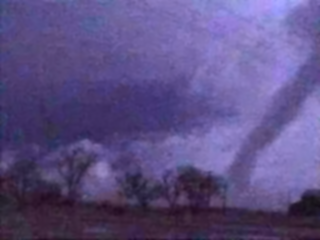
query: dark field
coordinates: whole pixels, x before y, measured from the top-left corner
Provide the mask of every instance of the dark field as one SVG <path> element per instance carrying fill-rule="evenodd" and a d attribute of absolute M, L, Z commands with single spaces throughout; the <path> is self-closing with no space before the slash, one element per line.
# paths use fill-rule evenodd
<path fill-rule="evenodd" d="M 298 218 L 288 217 L 282 214 L 273 213 L 249 212 L 238 210 L 229 210 L 225 212 L 217 210 L 209 210 L 196 214 L 192 214 L 186 210 L 181 210 L 174 214 L 170 213 L 166 210 L 151 210 L 144 212 L 134 209 L 118 209 L 106 207 L 82 206 L 71 207 L 61 206 L 33 206 L 18 210 L 3 210 L 1 214 L 1 228 L 0 233 L 1 239 L 66 239 L 139 239 L 143 238 L 192 239 L 265 239 L 304 239 L 309 240 L 316 239 L 320 239 L 320 219 L 302 218 Z"/>

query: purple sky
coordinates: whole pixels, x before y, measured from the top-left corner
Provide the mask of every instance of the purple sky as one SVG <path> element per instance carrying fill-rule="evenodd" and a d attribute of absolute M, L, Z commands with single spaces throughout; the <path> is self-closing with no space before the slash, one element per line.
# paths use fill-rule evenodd
<path fill-rule="evenodd" d="M 101 143 L 113 141 L 115 134 L 128 138 L 137 137 L 145 139 L 161 135 L 161 141 L 156 143 L 146 141 L 132 142 L 133 149 L 146 159 L 146 168 L 155 173 L 159 167 L 171 167 L 188 162 L 224 174 L 249 131 L 258 124 L 276 92 L 292 80 L 311 52 L 307 41 L 288 36 L 283 21 L 294 6 L 303 1 L 299 0 L 258 1 L 246 0 L 241 1 L 177 0 L 148 0 L 144 1 L 122 0 L 90 0 L 86 1 L 66 0 L 36 0 L 32 1 L 14 0 L 1 2 L 1 57 L 2 109 L 7 115 L 3 143 L 12 143 L 14 132 L 20 129 L 28 142 L 43 144 L 43 116 L 39 111 L 39 99 L 45 100 L 48 114 L 57 126 L 59 135 L 63 142 L 68 143 L 85 138 Z M 283 197 L 290 193 L 295 199 L 304 188 L 320 187 L 320 177 L 315 172 L 320 169 L 319 130 L 319 91 L 309 96 L 297 118 L 279 136 L 273 143 L 258 156 L 259 161 L 253 174 L 252 183 L 260 194 L 256 199 L 257 205 L 265 207 L 281 207 L 284 203 Z M 266 193 L 273 197 L 275 203 L 262 202 Z M 102 174 L 101 167 L 97 171 L 101 178 L 110 176 Z"/>

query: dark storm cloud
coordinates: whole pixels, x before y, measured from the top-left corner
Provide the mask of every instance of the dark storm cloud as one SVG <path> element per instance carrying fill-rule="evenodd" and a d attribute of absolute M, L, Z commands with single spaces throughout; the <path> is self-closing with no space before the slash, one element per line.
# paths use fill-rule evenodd
<path fill-rule="evenodd" d="M 192 31 L 183 30 L 189 37 L 182 39 L 174 35 L 177 31 L 177 23 L 169 21 L 156 14 L 143 11 L 125 1 L 119 1 L 117 10 L 94 1 L 85 1 L 80 4 L 58 1 L 9 1 L 1 3 L 5 10 L 5 19 L 10 20 L 10 25 L 3 30 L 1 52 L 2 81 L 5 85 L 3 110 L 8 116 L 8 126 L 5 130 L 6 140 L 10 140 L 14 131 L 18 128 L 23 130 L 28 140 L 43 141 L 45 118 L 49 118 L 61 138 L 67 141 L 87 137 L 100 140 L 112 135 L 134 136 L 152 133 L 169 134 L 189 133 L 195 130 L 205 130 L 218 120 L 229 118 L 235 114 L 235 108 L 220 94 L 210 94 L 196 93 L 191 86 L 193 75 L 201 56 L 201 41 L 196 44 L 192 41 Z M 39 107 L 42 100 L 46 107 L 45 115 Z"/>
<path fill-rule="evenodd" d="M 276 93 L 272 100 L 270 105 L 260 123 L 250 132 L 248 136 L 242 144 L 236 156 L 234 161 L 229 170 L 230 177 L 235 189 L 235 194 L 239 194 L 244 192 L 250 184 L 250 180 L 257 161 L 258 154 L 275 141 L 286 128 L 291 123 L 298 117 L 306 100 L 320 85 L 320 59 L 319 30 L 320 24 L 319 20 L 320 12 L 320 6 L 319 1 L 310 1 L 304 6 L 299 6 L 289 17 L 289 22 L 294 32 L 301 36 L 307 37 L 311 44 L 311 54 L 304 64 L 300 68 L 295 76 Z"/>

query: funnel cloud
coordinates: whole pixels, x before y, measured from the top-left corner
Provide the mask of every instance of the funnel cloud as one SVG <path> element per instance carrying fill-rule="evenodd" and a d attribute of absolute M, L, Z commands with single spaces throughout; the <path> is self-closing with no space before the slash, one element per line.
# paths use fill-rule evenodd
<path fill-rule="evenodd" d="M 297 33 L 301 36 L 308 37 L 311 44 L 311 51 L 310 55 L 304 64 L 299 69 L 294 77 L 277 92 L 273 95 L 270 105 L 266 110 L 266 112 L 261 121 L 249 134 L 240 147 L 230 168 L 228 173 L 233 186 L 233 194 L 238 195 L 249 189 L 251 177 L 259 157 L 259 153 L 273 143 L 281 134 L 298 116 L 309 96 L 320 87 L 320 57 L 319 32 L 320 26 L 319 22 L 320 10 L 320 5 L 319 1 L 310 1 L 307 6 L 299 6 L 290 17 L 290 27 L 294 28 L 292 32 Z M 302 24 L 302 20 L 305 20 Z"/>

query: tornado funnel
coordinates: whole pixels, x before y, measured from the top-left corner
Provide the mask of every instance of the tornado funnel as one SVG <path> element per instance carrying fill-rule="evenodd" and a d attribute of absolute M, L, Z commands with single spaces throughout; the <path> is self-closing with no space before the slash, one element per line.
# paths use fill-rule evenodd
<path fill-rule="evenodd" d="M 260 152 L 274 142 L 280 135 L 297 117 L 302 108 L 305 101 L 316 89 L 320 87 L 320 30 L 320 1 L 316 0 L 310 0 L 305 4 L 300 6 L 291 13 L 288 17 L 288 21 L 290 29 L 296 35 L 302 37 L 310 43 L 311 53 L 309 57 L 299 70 L 295 76 L 275 94 L 261 121 L 249 134 L 240 147 L 231 166 L 228 171 L 231 184 L 231 194 L 236 198 L 247 191 L 249 189 L 251 176 L 257 162 Z"/>
<path fill-rule="evenodd" d="M 233 194 L 240 194 L 246 191 L 250 185 L 250 180 L 258 158 L 258 154 L 272 143 L 285 129 L 291 122 L 296 119 L 305 102 L 308 97 L 316 88 L 320 83 L 320 61 L 319 52 L 312 55 L 300 69 L 294 79 L 292 80 L 277 92 L 271 101 L 270 107 L 267 110 L 261 121 L 249 134 L 241 146 L 228 172 L 232 186 Z"/>

